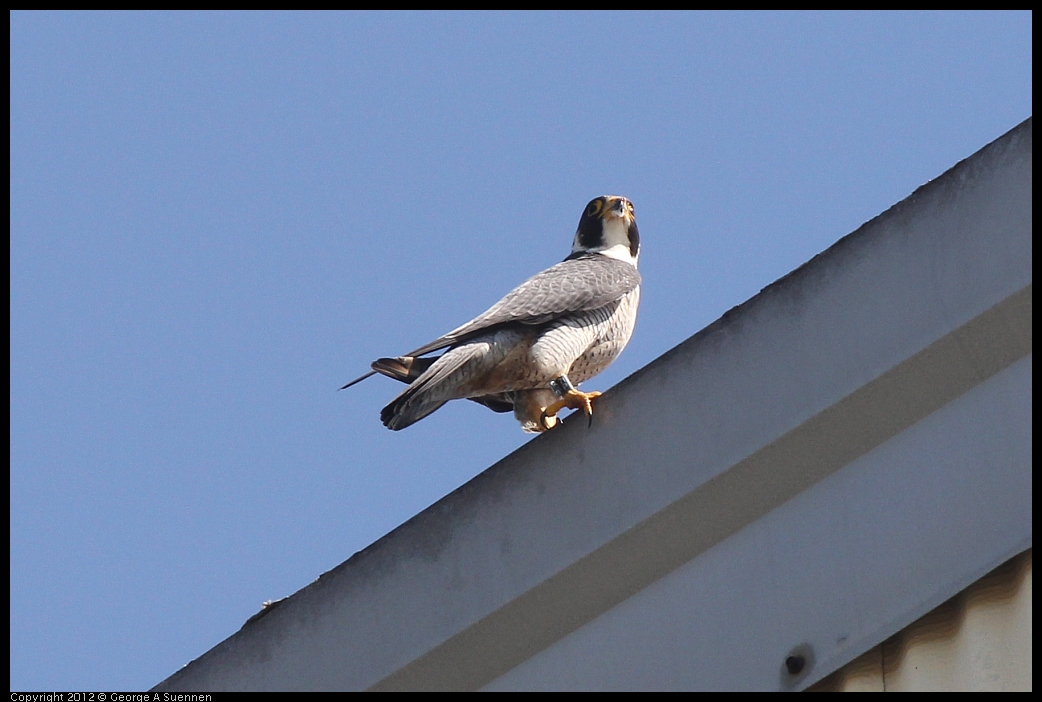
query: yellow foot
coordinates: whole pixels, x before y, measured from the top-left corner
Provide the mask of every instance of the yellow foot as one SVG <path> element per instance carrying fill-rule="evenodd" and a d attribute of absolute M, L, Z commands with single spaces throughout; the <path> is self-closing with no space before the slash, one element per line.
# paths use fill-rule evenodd
<path fill-rule="evenodd" d="M 556 414 L 563 408 L 582 409 L 592 424 L 592 400 L 600 396 L 601 392 L 584 393 L 573 388 L 567 391 L 564 396 L 544 409 L 541 416 L 541 422 L 547 430 L 556 424 Z"/>

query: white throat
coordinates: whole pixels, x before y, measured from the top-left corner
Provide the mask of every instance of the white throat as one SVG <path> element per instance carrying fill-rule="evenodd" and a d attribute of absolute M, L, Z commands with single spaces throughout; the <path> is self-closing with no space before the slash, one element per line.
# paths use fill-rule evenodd
<path fill-rule="evenodd" d="M 609 257 L 633 264 L 635 267 L 637 264 L 637 257 L 631 255 L 629 245 L 627 244 L 617 244 L 607 247 L 596 247 L 590 251 Z"/>
<path fill-rule="evenodd" d="M 630 263 L 635 266 L 637 265 L 637 256 L 631 255 L 630 248 L 627 221 L 620 217 L 612 217 L 604 223 L 603 242 L 601 246 L 586 248 L 580 246 L 577 237 L 573 245 L 573 253 L 584 251 L 592 253 L 599 253 L 606 256 Z"/>

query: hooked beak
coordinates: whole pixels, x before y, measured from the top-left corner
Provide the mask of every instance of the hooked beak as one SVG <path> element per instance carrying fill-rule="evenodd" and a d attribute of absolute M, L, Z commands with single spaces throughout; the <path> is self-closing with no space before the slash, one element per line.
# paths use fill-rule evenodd
<path fill-rule="evenodd" d="M 627 221 L 631 218 L 625 198 L 618 198 L 613 200 L 606 213 L 609 216 L 613 216 L 621 218 L 625 221 Z"/>

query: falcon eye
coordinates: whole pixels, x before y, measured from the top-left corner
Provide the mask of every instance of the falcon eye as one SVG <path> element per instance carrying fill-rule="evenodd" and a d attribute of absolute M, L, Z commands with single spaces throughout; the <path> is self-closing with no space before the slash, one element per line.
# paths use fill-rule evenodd
<path fill-rule="evenodd" d="M 603 201 L 599 198 L 590 202 L 585 213 L 589 216 L 595 216 L 599 214 L 601 210 Z"/>

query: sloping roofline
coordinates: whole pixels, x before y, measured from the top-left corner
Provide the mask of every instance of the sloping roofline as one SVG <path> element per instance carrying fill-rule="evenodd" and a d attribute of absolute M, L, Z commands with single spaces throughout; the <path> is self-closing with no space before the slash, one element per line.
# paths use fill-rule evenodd
<path fill-rule="evenodd" d="M 291 597 L 161 683 L 156 689 L 460 689 L 534 687 L 794 689 L 807 686 L 887 637 L 1031 543 L 1031 263 L 1032 123 L 1030 118 L 614 387 L 599 400 L 592 429 L 573 421 L 533 440 Z"/>

